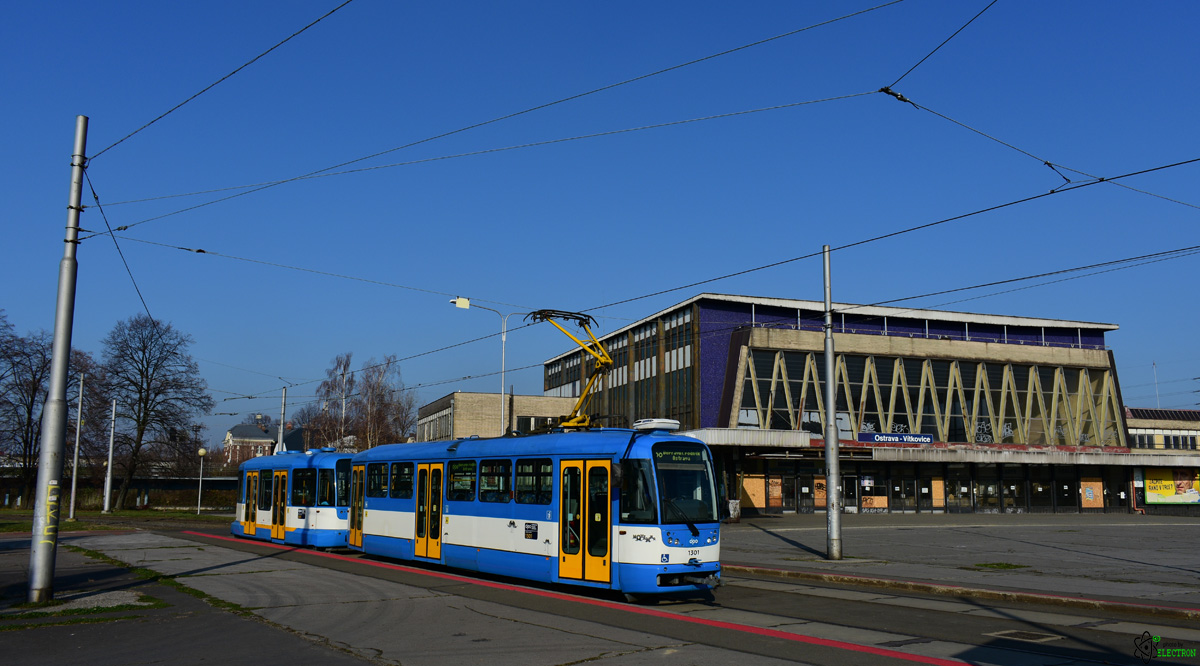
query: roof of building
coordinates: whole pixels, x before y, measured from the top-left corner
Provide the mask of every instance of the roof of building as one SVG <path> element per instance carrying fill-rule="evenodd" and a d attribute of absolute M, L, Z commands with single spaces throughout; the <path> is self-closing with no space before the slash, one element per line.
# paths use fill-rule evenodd
<path fill-rule="evenodd" d="M 1111 331 L 1119 329 L 1118 325 L 1113 324 L 1004 315 L 982 314 L 898 307 L 867 305 L 833 302 L 831 306 L 835 313 L 850 313 L 866 317 L 891 317 L 908 319 L 1005 326 L 1039 327 Z M 820 312 L 824 311 L 824 302 L 805 300 L 708 293 L 702 293 L 610 332 L 596 337 L 601 340 L 635 328 L 684 307 L 703 300 Z M 576 353 L 580 350 L 576 348 L 551 357 L 547 363 Z"/>
<path fill-rule="evenodd" d="M 228 430 L 228 437 L 232 440 L 240 440 L 252 442 L 261 442 L 265 444 L 272 444 L 278 441 L 278 426 L 271 426 L 265 431 L 256 424 L 238 424 Z M 303 427 L 284 429 L 284 445 L 287 450 L 304 450 Z"/>
<path fill-rule="evenodd" d="M 251 424 L 240 424 L 234 426 L 227 431 L 232 439 L 253 440 L 269 440 L 274 441 L 275 438 L 272 432 L 265 431 L 257 425 Z"/>
<path fill-rule="evenodd" d="M 1200 410 L 1156 409 L 1158 408 L 1133 408 L 1127 408 L 1127 417 L 1136 419 L 1166 421 L 1177 421 L 1200 422 Z"/>

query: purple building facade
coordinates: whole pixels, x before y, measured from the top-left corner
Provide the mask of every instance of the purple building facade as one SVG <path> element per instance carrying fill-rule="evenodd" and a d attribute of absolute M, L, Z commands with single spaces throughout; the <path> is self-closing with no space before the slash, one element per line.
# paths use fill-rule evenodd
<path fill-rule="evenodd" d="M 1196 457 L 1167 460 L 1130 447 L 1113 353 L 1105 346 L 1105 334 L 1118 328 L 1112 324 L 834 303 L 836 415 L 846 511 L 922 512 L 1129 511 L 1139 507 L 1138 473 L 1148 465 L 1195 464 Z M 716 455 L 726 496 L 750 512 L 824 510 L 824 306 L 823 302 L 704 293 L 598 338 L 616 361 L 591 401 L 591 415 L 604 426 L 626 426 L 643 417 L 680 420 L 682 430 L 707 442 Z M 545 361 L 544 395 L 575 397 L 591 372 L 590 358 L 577 349 Z"/>

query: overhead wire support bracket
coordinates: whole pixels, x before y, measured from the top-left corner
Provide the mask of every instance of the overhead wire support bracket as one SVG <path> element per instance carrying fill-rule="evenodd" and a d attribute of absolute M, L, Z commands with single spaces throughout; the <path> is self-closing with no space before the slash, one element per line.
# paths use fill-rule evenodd
<path fill-rule="evenodd" d="M 899 101 L 910 104 L 916 108 L 920 109 L 920 107 L 904 96 L 894 91 L 889 87 L 886 86 L 877 91 L 893 97 Z"/>
<path fill-rule="evenodd" d="M 1073 183 L 1073 181 L 1064 174 L 1052 163 L 1048 161 L 1044 161 L 1043 164 L 1049 168 L 1061 177 L 1062 177 L 1065 182 L 1057 188 L 1052 189 L 1051 192 L 1054 192 L 1064 187 Z"/>
<path fill-rule="evenodd" d="M 587 428 L 591 426 L 591 420 L 586 411 L 593 390 L 598 380 L 613 367 L 614 361 L 590 329 L 597 323 L 592 316 L 581 313 L 544 309 L 529 313 L 524 319 L 536 322 L 546 321 L 552 324 L 575 342 L 585 351 L 594 358 L 595 362 L 580 396 L 569 415 L 559 417 L 558 428 Z M 557 320 L 573 321 L 586 333 L 587 341 L 583 341 L 567 330 Z"/>

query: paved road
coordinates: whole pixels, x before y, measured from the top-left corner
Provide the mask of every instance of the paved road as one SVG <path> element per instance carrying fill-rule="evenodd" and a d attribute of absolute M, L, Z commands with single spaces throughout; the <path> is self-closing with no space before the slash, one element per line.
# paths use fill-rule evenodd
<path fill-rule="evenodd" d="M 1193 554 L 1200 522 L 1129 516 L 845 516 L 842 562 L 824 561 L 824 515 L 752 519 L 726 527 L 722 539 L 729 581 L 712 602 L 630 606 L 602 596 L 578 597 L 556 589 L 532 588 L 332 554 L 276 548 L 203 536 L 140 532 L 64 536 L 56 574 L 56 598 L 99 607 L 78 616 L 28 617 L 4 605 L 24 599 L 29 537 L 0 538 L 0 630 L 0 652 L 8 663 L 295 663 L 298 658 L 323 663 L 546 665 L 594 660 L 619 666 L 655 661 L 667 664 L 759 664 L 994 663 L 999 664 L 1134 663 L 1135 639 L 1147 632 L 1183 649 L 1200 647 L 1200 557 Z M 68 546 L 95 551 L 125 563 L 164 574 L 229 605 L 218 608 L 166 584 L 135 577 L 125 569 L 72 551 Z M 1012 604 L 987 595 L 1004 592 L 1019 598 L 1070 595 L 1073 608 Z M 161 599 L 162 609 L 139 604 L 144 594 Z M 933 596 L 924 592 L 953 584 L 954 594 Z M 990 569 L 976 565 L 999 563 L 1025 568 Z M 1200 663 L 1200 659 L 1156 660 L 1152 663 Z M 779 576 L 756 576 L 754 569 L 775 569 Z M 853 581 L 856 585 L 832 584 L 821 576 Z M 1023 639 L 1012 638 L 1004 631 L 1029 632 Z M 1093 599 L 1110 602 L 1079 610 Z"/>
<path fill-rule="evenodd" d="M 755 518 L 724 527 L 722 559 L 727 565 L 778 568 L 810 573 L 882 579 L 885 584 L 904 581 L 1025 593 L 1070 596 L 1152 606 L 1200 608 L 1200 520 L 1123 514 L 1017 514 L 1013 515 L 951 514 L 847 515 L 843 517 L 843 561 L 825 560 L 827 533 L 824 514 Z"/>

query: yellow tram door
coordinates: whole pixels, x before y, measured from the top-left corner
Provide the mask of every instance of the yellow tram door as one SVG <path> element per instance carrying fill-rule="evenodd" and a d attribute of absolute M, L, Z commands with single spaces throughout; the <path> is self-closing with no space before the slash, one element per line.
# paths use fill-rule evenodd
<path fill-rule="evenodd" d="M 271 539 L 284 539 L 286 534 L 287 488 L 288 475 L 286 470 L 276 470 L 273 475 L 273 496 L 271 516 Z"/>
<path fill-rule="evenodd" d="M 611 523 L 610 460 L 560 461 L 560 482 L 561 486 L 559 514 L 560 528 L 559 576 L 563 578 L 607 583 L 611 581 Z"/>
<path fill-rule="evenodd" d="M 244 534 L 254 536 L 256 528 L 256 523 L 258 484 L 258 471 L 246 473 L 245 491 L 243 513 L 241 517 L 242 528 Z"/>
<path fill-rule="evenodd" d="M 443 480 L 443 464 L 417 464 L 417 505 L 414 541 L 414 556 L 440 560 L 440 547 L 442 508 L 441 503 Z"/>
<path fill-rule="evenodd" d="M 352 467 L 350 497 L 349 533 L 348 540 L 349 545 L 361 548 L 363 540 L 363 525 L 365 494 L 365 487 L 364 483 L 365 471 L 365 465 L 356 465 Z"/>

